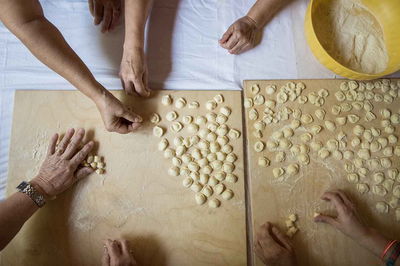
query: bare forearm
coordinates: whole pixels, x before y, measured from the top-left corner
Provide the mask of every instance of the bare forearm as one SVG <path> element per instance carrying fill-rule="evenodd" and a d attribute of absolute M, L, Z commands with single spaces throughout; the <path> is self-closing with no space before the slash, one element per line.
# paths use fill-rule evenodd
<path fill-rule="evenodd" d="M 249 11 L 247 15 L 249 17 L 255 21 L 258 28 L 261 28 L 265 26 L 275 15 L 279 10 L 287 4 L 293 0 L 257 0 L 256 2 Z"/>
<path fill-rule="evenodd" d="M 17 36 L 32 53 L 42 62 L 67 80 L 86 95 L 93 99 L 102 92 L 103 88 L 95 79 L 87 67 L 67 43 L 57 28 L 44 17 L 40 4 L 37 0 L 0 0 L 0 4 L 6 7 L 0 11 L 0 17 L 2 21 L 11 32 Z"/>
<path fill-rule="evenodd" d="M 2 250 L 14 237 L 19 231 L 23 225 L 38 209 L 37 205 L 26 195 L 20 192 L 16 192 L 6 200 L 0 202 L 0 250 Z"/>
<path fill-rule="evenodd" d="M 146 21 L 152 6 L 153 0 L 125 0 L 125 36 L 124 49 L 144 48 L 144 33 Z"/>

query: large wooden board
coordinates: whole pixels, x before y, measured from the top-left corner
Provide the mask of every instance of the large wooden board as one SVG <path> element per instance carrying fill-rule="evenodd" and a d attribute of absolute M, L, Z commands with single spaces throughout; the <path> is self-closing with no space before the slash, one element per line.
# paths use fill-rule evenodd
<path fill-rule="evenodd" d="M 290 163 L 296 162 L 295 157 L 288 152 L 286 161 L 282 163 L 275 162 L 274 152 L 270 152 L 266 149 L 261 153 L 254 152 L 253 146 L 256 140 L 252 133 L 254 121 L 248 119 L 248 108 L 246 114 L 247 142 L 249 165 L 249 193 L 251 197 L 252 225 L 253 236 L 260 225 L 267 221 L 277 224 L 282 230 L 286 230 L 284 223 L 290 213 L 297 213 L 299 217 L 297 225 L 300 230 L 293 239 L 300 265 L 341 265 L 376 265 L 380 262 L 370 253 L 342 234 L 335 231 L 332 227 L 322 224 L 316 224 L 312 221 L 314 212 L 330 213 L 333 211 L 331 205 L 322 201 L 320 197 L 324 191 L 337 188 L 344 189 L 356 203 L 362 216 L 367 223 L 382 231 L 388 236 L 400 235 L 400 225 L 395 220 L 393 208 L 389 214 L 378 214 L 375 210 L 375 201 L 380 200 L 390 200 L 390 193 L 384 198 L 376 196 L 370 192 L 363 195 L 358 193 L 354 185 L 346 182 L 346 173 L 343 168 L 345 160 L 338 161 L 331 157 L 325 160 L 320 159 L 314 151 L 310 152 L 311 162 L 308 166 L 302 166 L 300 172 L 297 176 L 277 180 L 272 174 L 272 169 L 276 167 L 285 167 Z M 325 120 L 334 120 L 334 116 L 331 112 L 332 105 L 338 104 L 334 94 L 339 88 L 341 80 L 302 80 L 307 86 L 302 95 L 325 88 L 329 91 L 329 95 L 323 107 L 327 112 Z M 366 122 L 363 117 L 364 111 L 352 111 L 347 113 L 355 113 L 362 117 L 359 123 L 363 124 L 367 128 L 372 126 L 380 128 L 380 109 L 386 107 L 398 113 L 399 100 L 398 98 L 391 104 L 372 102 L 375 107 L 373 111 L 379 118 L 371 122 Z M 265 94 L 265 86 L 275 83 L 279 92 L 280 87 L 286 84 L 289 80 L 254 80 L 244 82 L 244 97 L 254 97 L 249 88 L 254 84 L 260 84 L 261 92 L 267 98 L 276 99 L 276 94 L 270 95 Z M 347 135 L 348 144 L 347 149 L 358 150 L 350 145 L 354 124 L 347 123 L 332 133 L 325 129 L 315 138 L 325 143 L 328 139 L 337 137 L 339 131 L 344 131 Z M 278 104 L 275 110 L 280 110 L 285 106 L 292 108 L 300 108 L 302 112 L 312 114 L 315 123 L 324 126 L 324 122 L 317 119 L 314 113 L 317 107 L 308 103 L 300 105 L 297 101 Z M 264 143 L 270 138 L 273 132 L 287 126 L 293 118 L 287 121 L 282 121 L 276 124 L 267 125 L 263 138 Z M 267 168 L 258 167 L 258 156 L 267 156 L 271 161 L 271 166 Z M 298 128 L 292 138 L 293 143 L 300 143 L 299 136 L 306 131 L 307 126 Z M 393 168 L 399 168 L 399 157 L 392 156 Z M 265 105 L 256 107 L 262 119 Z M 371 183 L 371 174 L 369 173 L 361 182 Z M 255 265 L 263 265 L 259 259 L 254 258 Z M 399 129 L 398 125 L 395 134 L 399 137 Z M 382 135 L 388 136 L 382 129 Z M 399 184 L 398 178 L 395 184 Z M 297 83 L 301 81 L 293 80 Z"/>
<path fill-rule="evenodd" d="M 220 208 L 212 209 L 206 205 L 196 206 L 194 199 L 194 192 L 181 186 L 182 177 L 172 177 L 166 174 L 171 164 L 156 147 L 160 139 L 152 136 L 152 125 L 147 123 L 136 133 L 125 135 L 106 132 L 95 106 L 79 92 L 67 91 L 17 91 L 15 97 L 15 105 L 11 144 L 8 186 L 8 194 L 14 193 L 17 183 L 33 177 L 37 172 L 45 153 L 49 138 L 55 132 L 62 132 L 71 127 L 84 127 L 88 132 L 89 138 L 97 141 L 96 153 L 105 157 L 107 173 L 102 176 L 94 174 L 81 181 L 77 185 L 48 204 L 34 215 L 24 226 L 19 234 L 1 254 L 2 265 L 100 265 L 104 239 L 123 237 L 131 241 L 135 256 L 140 265 L 246 265 L 246 234 L 242 139 L 231 142 L 238 157 L 235 173 L 240 177 L 236 184 L 226 184 L 236 193 L 231 201 L 223 201 Z M 213 91 L 165 91 L 156 93 L 151 99 L 128 98 L 121 92 L 114 92 L 116 96 L 146 118 L 154 111 L 164 115 L 161 125 L 166 125 L 165 114 L 171 108 L 161 105 L 160 100 L 163 95 L 170 94 L 174 98 L 185 97 L 188 102 L 194 100 L 199 101 L 202 105 L 199 110 L 185 108 L 178 111 L 181 120 L 184 114 L 198 115 L 208 113 L 203 103 L 218 93 Z M 228 125 L 238 129 L 242 127 L 241 92 L 222 92 L 225 98 L 225 105 L 233 107 Z M 169 130 L 165 136 L 172 142 L 172 134 Z"/>

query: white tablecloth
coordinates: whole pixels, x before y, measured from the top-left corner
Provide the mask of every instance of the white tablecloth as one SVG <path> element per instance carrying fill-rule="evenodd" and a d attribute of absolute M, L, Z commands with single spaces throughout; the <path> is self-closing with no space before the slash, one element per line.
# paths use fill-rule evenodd
<path fill-rule="evenodd" d="M 303 25 L 305 12 L 308 0 L 295 0 L 278 14 L 267 26 L 263 32 L 260 45 L 250 51 L 238 56 L 232 55 L 218 45 L 218 40 L 231 23 L 245 14 L 255 0 L 156 0 L 147 27 L 147 53 L 151 87 L 159 89 L 204 89 L 239 90 L 244 79 L 287 79 L 310 78 L 336 78 L 335 74 L 326 69 L 314 58 L 306 44 Z M 122 89 L 117 75 L 122 51 L 123 29 L 122 24 L 115 32 L 103 34 L 93 25 L 86 0 L 42 0 L 42 4 L 47 18 L 58 27 L 70 45 L 83 60 L 101 83 L 109 89 L 113 90 Z M 14 91 L 18 89 L 74 89 L 72 86 L 37 60 L 4 26 L 0 23 L 0 199 L 4 197 L 7 174 L 8 153 L 11 127 Z"/>

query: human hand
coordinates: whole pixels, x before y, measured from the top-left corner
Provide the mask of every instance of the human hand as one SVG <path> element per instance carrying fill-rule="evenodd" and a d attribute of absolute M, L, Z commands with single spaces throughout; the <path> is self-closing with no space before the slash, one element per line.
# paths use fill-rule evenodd
<path fill-rule="evenodd" d="M 291 241 L 283 234 L 279 230 L 279 229 L 268 222 L 262 225 L 256 235 L 256 238 L 254 244 L 255 252 L 264 264 L 269 266 L 282 265 L 288 266 L 292 265 L 296 265 L 296 259 L 294 250 Z"/>
<path fill-rule="evenodd" d="M 81 144 L 85 134 L 84 129 L 78 129 L 75 133 L 75 129 L 69 129 L 56 148 L 58 138 L 58 134 L 55 134 L 51 139 L 47 154 L 37 176 L 29 182 L 46 197 L 49 198 L 56 196 L 70 187 L 78 180 L 87 176 L 94 171 L 89 167 L 80 167 L 80 165 L 92 149 L 94 144 L 92 140 L 81 148 Z"/>
<path fill-rule="evenodd" d="M 121 6 L 122 8 L 121 0 L 88 0 L 90 12 L 94 18 L 94 25 L 98 25 L 103 21 L 101 29 L 103 33 L 114 29 L 118 23 L 121 15 Z"/>
<path fill-rule="evenodd" d="M 148 87 L 148 71 L 144 53 L 143 48 L 136 48 L 132 49 L 124 49 L 123 57 L 121 62 L 119 75 L 121 79 L 122 85 L 126 93 L 130 95 L 135 92 L 141 96 L 146 97 L 150 96 L 150 91 Z"/>
<path fill-rule="evenodd" d="M 332 203 L 338 213 L 336 217 L 321 214 L 315 217 L 314 220 L 316 222 L 323 222 L 329 224 L 346 235 L 355 240 L 359 240 L 368 234 L 368 227 L 359 219 L 354 203 L 347 197 L 343 191 L 339 190 L 335 190 L 333 191 L 324 193 L 321 198 Z"/>
<path fill-rule="evenodd" d="M 239 54 L 244 52 L 254 47 L 255 45 L 255 38 L 257 27 L 255 21 L 250 18 L 251 17 L 246 16 L 239 19 L 233 23 L 223 35 L 219 42 L 222 47 L 228 50 L 232 54 Z"/>
<path fill-rule="evenodd" d="M 102 266 L 136 266 L 137 264 L 133 256 L 128 243 L 126 240 L 111 240 L 109 239 L 105 242 L 103 255 L 102 260 Z"/>
<path fill-rule="evenodd" d="M 140 127 L 143 120 L 140 116 L 136 114 L 127 108 L 114 96 L 109 92 L 109 91 L 105 90 L 101 93 L 103 94 L 94 100 L 99 110 L 103 120 L 106 129 L 111 132 L 116 132 L 122 134 L 126 134 L 134 131 Z"/>

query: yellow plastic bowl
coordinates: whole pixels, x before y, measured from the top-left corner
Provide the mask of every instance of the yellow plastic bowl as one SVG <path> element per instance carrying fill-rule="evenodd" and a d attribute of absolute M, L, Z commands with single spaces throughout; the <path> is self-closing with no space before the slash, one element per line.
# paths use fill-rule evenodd
<path fill-rule="evenodd" d="M 319 20 L 319 15 L 316 11 L 318 6 L 325 4 L 329 1 L 323 0 L 310 0 L 305 20 L 305 33 L 308 44 L 315 57 L 326 67 L 337 74 L 351 79 L 360 80 L 369 80 L 379 78 L 397 71 L 400 70 L 400 0 L 361 0 L 361 3 L 368 8 L 370 12 L 374 15 L 379 22 L 383 30 L 389 61 L 387 67 L 383 72 L 374 74 L 369 74 L 357 72 L 344 66 L 328 54 L 319 41 L 314 30 L 314 26 Z"/>

